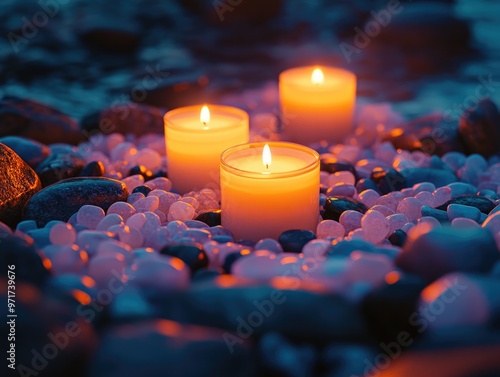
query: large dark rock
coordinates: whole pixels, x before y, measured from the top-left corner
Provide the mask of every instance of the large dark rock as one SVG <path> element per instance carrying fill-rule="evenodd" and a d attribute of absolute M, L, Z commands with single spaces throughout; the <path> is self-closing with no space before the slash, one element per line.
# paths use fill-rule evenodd
<path fill-rule="evenodd" d="M 402 251 L 396 258 L 396 265 L 403 270 L 420 276 L 430 281 L 434 280 L 450 272 L 455 271 L 477 273 L 488 273 L 492 268 L 495 262 L 500 259 L 500 254 L 492 234 L 488 229 L 480 228 L 460 228 L 444 227 L 431 230 L 424 234 L 413 234 L 411 231 Z"/>
<path fill-rule="evenodd" d="M 87 115 L 82 121 L 80 127 L 87 133 L 91 135 L 97 132 L 107 135 L 115 132 L 125 134 L 131 133 L 138 136 L 150 133 L 164 134 L 164 126 L 163 117 L 166 112 L 156 107 L 143 104 L 133 103 L 126 103 L 103 109 L 99 112 Z M 140 124 L 140 127 L 136 126 Z"/>
<path fill-rule="evenodd" d="M 250 377 L 256 375 L 256 359 L 251 347 L 251 342 L 235 342 L 236 336 L 228 332 L 211 328 L 182 324 L 168 320 L 155 319 L 148 321 L 144 321 L 112 327 L 102 335 L 100 346 L 92 363 L 88 377 L 133 377 L 141 375 L 152 377 L 174 376 L 183 377 L 205 377 L 213 376 L 230 377 L 237 376 Z"/>
<path fill-rule="evenodd" d="M 409 186 L 404 175 L 394 169 L 390 169 L 386 170 L 382 168 L 375 168 L 371 174 L 371 180 L 375 183 L 377 187 L 379 192 L 383 195 L 393 191 L 398 191 Z"/>
<path fill-rule="evenodd" d="M 81 171 L 85 165 L 85 159 L 73 152 L 71 153 L 53 153 L 38 165 L 36 172 L 40 178 L 43 187 L 50 185 L 64 179 L 71 178 L 79 176 Z"/>
<path fill-rule="evenodd" d="M 8 278 L 8 272 L 7 266 L 16 266 L 13 270 L 15 277 L 15 281 L 24 281 L 40 287 L 50 275 L 49 271 L 45 267 L 41 257 L 38 253 L 32 238 L 24 235 L 17 236 L 10 234 L 0 234 L 0 261 L 5 268 L 0 273 L 3 278 Z"/>
<path fill-rule="evenodd" d="M 36 221 L 38 226 L 42 227 L 48 222 L 52 220 L 59 220 L 67 222 L 71 216 L 75 213 L 84 205 L 93 205 L 101 207 L 106 211 L 114 202 L 127 200 L 128 192 L 124 183 L 113 179 L 105 178 L 78 177 L 64 180 L 45 188 L 32 197 L 25 207 L 24 219 L 31 219 Z"/>
<path fill-rule="evenodd" d="M 496 105 L 489 99 L 481 100 L 476 109 L 467 110 L 462 116 L 459 123 L 459 134 L 468 154 L 477 153 L 487 157 L 500 152 L 500 114 Z"/>
<path fill-rule="evenodd" d="M 287 230 L 281 233 L 278 240 L 282 247 L 284 252 L 300 253 L 303 247 L 310 241 L 316 239 L 316 235 L 310 230 L 293 229 L 291 230 Z"/>
<path fill-rule="evenodd" d="M 47 146 L 34 140 L 29 139 L 24 137 L 12 136 L 8 136 L 0 138 L 0 142 L 6 145 L 19 155 L 31 168 L 35 169 L 38 165 L 40 163 L 51 154 L 50 148 Z"/>
<path fill-rule="evenodd" d="M 13 228 L 21 219 L 23 208 L 27 201 L 37 192 L 41 189 L 41 183 L 39 178 L 33 170 L 13 151 L 5 145 L 0 143 L 0 221 L 5 223 Z"/>
<path fill-rule="evenodd" d="M 84 139 L 84 134 L 80 131 L 76 121 L 59 111 L 50 107 L 31 100 L 12 97 L 8 97 L 0 100 L 0 137 L 12 135 L 23 136 L 45 144 L 58 143 L 65 143 L 76 144 Z"/>

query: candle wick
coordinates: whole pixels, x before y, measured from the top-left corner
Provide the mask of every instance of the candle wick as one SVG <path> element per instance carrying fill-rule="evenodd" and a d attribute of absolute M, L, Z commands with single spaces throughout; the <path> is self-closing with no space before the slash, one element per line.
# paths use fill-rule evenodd
<path fill-rule="evenodd" d="M 266 164 L 266 169 L 268 169 L 269 168 L 269 164 Z"/>

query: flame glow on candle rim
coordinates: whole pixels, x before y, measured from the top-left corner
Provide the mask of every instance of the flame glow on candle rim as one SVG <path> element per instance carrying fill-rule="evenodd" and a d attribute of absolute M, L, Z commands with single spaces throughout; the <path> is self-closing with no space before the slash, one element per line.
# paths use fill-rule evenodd
<path fill-rule="evenodd" d="M 200 114 L 200 122 L 206 127 L 210 121 L 210 112 L 208 106 L 204 105 L 201 109 Z"/>
<path fill-rule="evenodd" d="M 324 76 L 323 71 L 319 68 L 315 68 L 312 73 L 311 78 L 311 82 L 316 85 L 323 84 L 324 82 Z"/>
<path fill-rule="evenodd" d="M 270 148 L 268 144 L 265 144 L 262 154 L 262 159 L 264 166 L 268 169 L 272 162 L 272 156 Z"/>

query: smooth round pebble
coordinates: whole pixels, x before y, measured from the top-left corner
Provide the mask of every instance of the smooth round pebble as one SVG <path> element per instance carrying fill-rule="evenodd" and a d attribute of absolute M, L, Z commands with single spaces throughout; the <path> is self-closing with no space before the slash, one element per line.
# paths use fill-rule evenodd
<path fill-rule="evenodd" d="M 117 214 L 122 217 L 124 221 L 127 221 L 129 217 L 133 215 L 137 212 L 133 205 L 129 203 L 123 202 L 115 202 L 108 208 L 107 213 L 108 215 L 113 214 Z"/>
<path fill-rule="evenodd" d="M 100 221 L 105 217 L 105 213 L 103 209 L 97 206 L 91 205 L 84 205 L 78 210 L 76 219 L 78 224 L 82 225 L 91 230 L 95 230 Z"/>
<path fill-rule="evenodd" d="M 49 237 L 51 244 L 56 245 L 69 245 L 73 244 L 76 240 L 76 232 L 74 228 L 70 224 L 66 223 L 58 223 L 53 226 L 50 230 Z"/>
<path fill-rule="evenodd" d="M 381 242 L 388 236 L 390 228 L 389 223 L 385 215 L 378 211 L 374 210 L 368 210 L 361 220 L 361 226 L 364 232 L 364 239 L 375 244 L 377 244 Z"/>
<path fill-rule="evenodd" d="M 345 233 L 345 229 L 343 225 L 336 221 L 332 220 L 323 220 L 317 225 L 316 232 L 316 236 L 319 238 L 334 238 L 343 237 Z"/>

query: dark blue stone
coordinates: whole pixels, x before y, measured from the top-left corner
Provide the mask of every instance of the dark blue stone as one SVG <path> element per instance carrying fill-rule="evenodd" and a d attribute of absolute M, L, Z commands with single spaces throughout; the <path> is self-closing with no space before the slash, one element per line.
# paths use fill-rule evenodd
<path fill-rule="evenodd" d="M 327 252 L 326 255 L 330 257 L 346 257 L 350 255 L 353 251 L 376 252 L 377 248 L 371 243 L 367 241 L 360 239 L 351 239 L 347 240 L 343 239 L 341 240 L 336 240 L 332 241 L 332 245 Z"/>
<path fill-rule="evenodd" d="M 483 213 L 488 214 L 495 207 L 495 203 L 487 197 L 476 195 L 464 194 L 466 195 L 461 195 L 451 199 L 442 205 L 435 208 L 446 212 L 448 205 L 453 204 L 459 204 L 474 207 L 478 209 Z"/>
<path fill-rule="evenodd" d="M 128 176 L 137 175 L 142 175 L 145 181 L 147 181 L 153 179 L 153 173 L 144 166 L 142 165 L 136 165 L 129 170 L 128 175 Z"/>
<path fill-rule="evenodd" d="M 436 187 L 440 187 L 445 186 L 451 183 L 457 182 L 457 177 L 453 172 L 449 170 L 445 170 L 429 168 L 408 168 L 402 170 L 401 173 L 406 179 L 406 187 L 410 187 L 418 183 L 425 182 L 429 182 L 433 183 Z"/>
<path fill-rule="evenodd" d="M 281 245 L 284 252 L 300 253 L 304 245 L 310 241 L 316 239 L 316 235 L 312 231 L 306 230 L 286 230 L 279 236 L 278 241 Z"/>
<path fill-rule="evenodd" d="M 104 176 L 105 172 L 105 168 L 103 163 L 100 161 L 91 161 L 83 167 L 80 173 L 80 176 L 85 177 L 100 177 Z"/>
<path fill-rule="evenodd" d="M 135 193 L 141 193 L 145 195 L 143 196 L 147 196 L 152 190 L 150 186 L 146 185 L 140 185 L 142 186 L 138 186 L 133 189 L 132 194 Z"/>
<path fill-rule="evenodd" d="M 377 168 L 373 170 L 370 179 L 375 183 L 377 187 L 379 192 L 383 195 L 387 194 L 393 191 L 399 191 L 408 186 L 405 176 L 400 173 L 394 169 L 390 169 L 386 170 L 381 168 Z"/>
<path fill-rule="evenodd" d="M 45 145 L 34 140 L 22 137 L 14 136 L 8 136 L 0 138 L 0 142 L 6 145 L 10 148 L 24 160 L 30 167 L 34 169 L 45 159 L 52 153 L 49 147 Z"/>
<path fill-rule="evenodd" d="M 243 253 L 241 251 L 228 254 L 225 259 L 222 265 L 222 269 L 225 273 L 230 274 L 231 272 L 232 265 L 238 260 L 249 255 L 248 250 L 244 250 L 246 251 Z"/>
<path fill-rule="evenodd" d="M 212 269 L 200 269 L 196 271 L 195 271 L 192 276 L 192 280 L 193 282 L 198 281 L 205 281 L 214 279 L 221 275 L 221 274 L 218 270 Z"/>
<path fill-rule="evenodd" d="M 368 178 L 362 178 L 357 182 L 355 186 L 358 193 L 360 193 L 365 190 L 370 189 L 371 189 L 375 191 L 380 194 L 381 193 L 374 181 Z"/>
<path fill-rule="evenodd" d="M 331 174 L 342 171 L 348 171 L 352 173 L 357 182 L 359 178 L 354 166 L 348 162 L 339 160 L 334 157 L 322 157 L 320 161 L 320 170 L 327 172 Z"/>
<path fill-rule="evenodd" d="M 407 237 L 407 233 L 400 229 L 396 229 L 388 238 L 388 239 L 392 245 L 398 246 L 402 247 L 406 241 Z"/>
<path fill-rule="evenodd" d="M 341 196 L 333 196 L 327 198 L 324 207 L 324 211 L 322 214 L 323 219 L 329 219 L 333 220 L 338 221 L 342 213 L 348 210 L 353 210 L 364 214 L 368 209 L 363 203 L 356 200 L 352 198 Z"/>
<path fill-rule="evenodd" d="M 208 258 L 201 244 L 193 243 L 173 243 L 175 244 L 170 244 L 161 249 L 160 254 L 165 255 L 176 257 L 182 260 L 191 269 L 191 273 L 208 266 Z"/>
<path fill-rule="evenodd" d="M 210 227 L 217 226 L 221 225 L 221 210 L 219 209 L 215 209 L 217 210 L 212 210 L 200 213 L 196 218 L 196 220 L 201 221 L 205 223 Z"/>

